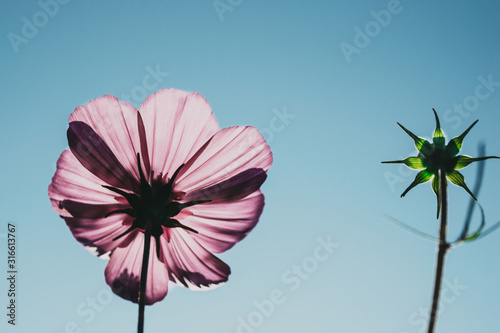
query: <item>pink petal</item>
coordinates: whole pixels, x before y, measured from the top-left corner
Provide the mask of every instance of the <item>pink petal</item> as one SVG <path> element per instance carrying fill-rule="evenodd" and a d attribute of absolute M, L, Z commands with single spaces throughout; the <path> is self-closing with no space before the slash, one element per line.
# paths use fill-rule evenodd
<path fill-rule="evenodd" d="M 103 218 L 105 216 L 109 213 L 126 207 L 125 205 L 120 203 L 114 204 L 88 204 L 75 201 L 71 200 L 63 200 L 59 202 L 59 208 L 61 208 L 68 212 L 71 216 L 76 218 L 95 219 Z"/>
<path fill-rule="evenodd" d="M 127 208 L 128 204 L 125 200 L 117 201 L 116 194 L 102 187 L 103 181 L 87 170 L 75 157 L 70 150 L 65 150 L 61 155 L 57 163 L 57 169 L 48 190 L 49 196 L 52 203 L 52 208 L 61 215 L 65 217 L 85 217 L 81 209 L 74 204 L 79 203 L 95 207 L 91 209 L 101 209 L 104 214 L 111 210 L 118 209 Z M 67 207 L 65 208 L 65 201 Z"/>
<path fill-rule="evenodd" d="M 264 207 L 264 195 L 259 191 L 257 191 L 241 200 L 228 203 L 222 203 L 216 204 L 210 203 L 198 205 L 188 208 L 193 215 L 188 215 L 182 219 L 179 218 L 180 223 L 196 230 L 199 234 L 192 234 L 192 237 L 196 239 L 204 248 L 213 253 L 221 253 L 229 249 L 236 243 L 243 239 L 254 227 L 257 223 Z"/>
<path fill-rule="evenodd" d="M 208 251 L 193 238 L 191 233 L 182 229 L 177 228 L 168 230 L 171 236 L 168 243 L 166 235 L 161 236 L 161 244 L 165 262 L 168 268 L 170 280 L 194 290 L 212 288 L 226 281 L 230 273 L 230 267 Z"/>
<path fill-rule="evenodd" d="M 138 188 L 138 181 L 132 177 L 124 168 L 103 139 L 88 125 L 80 121 L 70 122 L 67 134 L 70 150 L 84 167 L 99 178 L 105 183 L 115 187 L 133 190 Z"/>
<path fill-rule="evenodd" d="M 130 180 L 126 177 L 129 176 L 138 181 L 139 177 L 136 154 L 141 151 L 141 143 L 138 125 L 138 112 L 131 104 L 123 102 L 112 96 L 108 95 L 103 97 L 95 99 L 83 106 L 77 108 L 71 115 L 69 119 L 70 125 L 74 122 L 82 122 L 88 125 L 105 144 L 118 162 L 119 167 L 109 170 L 109 173 L 120 180 L 121 184 L 107 182 L 113 186 L 133 190 L 130 185 Z M 95 153 L 95 159 L 99 161 L 107 161 L 111 166 L 115 164 L 106 149 L 96 149 L 91 153 Z M 79 147 L 73 147 L 72 149 L 76 155 L 85 155 L 85 149 L 78 150 Z M 100 179 L 107 181 L 108 179 Z"/>
<path fill-rule="evenodd" d="M 152 169 L 156 175 L 171 176 L 179 166 L 187 161 L 218 129 L 218 125 L 206 100 L 197 93 L 188 93 L 174 89 L 163 89 L 148 97 L 141 106 L 140 110 L 144 123 Z"/>
<path fill-rule="evenodd" d="M 109 252 L 114 250 L 119 246 L 127 246 L 131 240 L 127 237 L 123 237 L 113 241 L 113 239 L 124 233 L 131 225 L 133 220 L 130 216 L 123 214 L 118 214 L 103 218 L 98 219 L 78 218 L 64 218 L 74 237 L 83 245 L 96 255 L 101 256 Z"/>
<path fill-rule="evenodd" d="M 135 229 L 128 237 L 132 239 L 127 247 L 119 247 L 111 254 L 111 258 L 105 270 L 105 277 L 107 283 L 117 295 L 138 304 L 138 296 L 144 246 L 144 233 Z M 158 260 L 156 253 L 156 246 L 154 238 L 152 236 L 146 287 L 146 304 L 151 305 L 161 300 L 166 296 L 168 289 L 168 275 L 166 265 Z"/>
<path fill-rule="evenodd" d="M 187 193 L 183 200 L 187 201 L 209 199 L 212 203 L 220 201 L 228 202 L 238 200 L 256 191 L 265 180 L 273 159 L 270 149 L 263 137 L 254 127 L 230 127 L 218 131 L 204 147 L 186 163 L 185 167 L 180 172 L 174 187 L 175 191 Z"/>
<path fill-rule="evenodd" d="M 103 218 L 108 212 L 129 207 L 123 198 L 116 197 L 116 194 L 106 189 L 101 186 L 102 181 L 83 167 L 70 150 L 65 150 L 61 155 L 57 163 L 57 169 L 48 190 L 53 209 L 65 218 L 66 222 L 76 239 L 85 246 L 94 249 L 98 256 L 112 250 L 119 245 L 124 244 L 125 238 L 115 241 L 111 240 L 125 231 L 130 223 L 128 216 L 122 213 Z M 126 219 L 127 225 L 122 224 Z M 120 198 L 121 202 L 115 199 Z"/>

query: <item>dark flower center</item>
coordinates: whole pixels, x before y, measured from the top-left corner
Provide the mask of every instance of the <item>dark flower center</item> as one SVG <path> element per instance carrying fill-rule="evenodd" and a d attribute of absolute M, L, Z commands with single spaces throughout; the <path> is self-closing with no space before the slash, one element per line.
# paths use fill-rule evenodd
<path fill-rule="evenodd" d="M 444 148 L 434 146 L 432 151 L 426 156 L 422 158 L 422 162 L 428 172 L 432 173 L 437 175 L 439 169 L 443 168 L 447 173 L 452 171 L 455 168 L 457 160 L 449 153 L 449 151 Z"/>
<path fill-rule="evenodd" d="M 174 201 L 173 191 L 173 186 L 175 179 L 180 171 L 184 167 L 184 163 L 177 169 L 167 183 L 160 186 L 154 189 L 145 177 L 141 167 L 140 155 L 138 152 L 137 157 L 138 168 L 140 176 L 140 194 L 129 193 L 117 188 L 105 185 L 102 186 L 124 197 L 127 201 L 131 208 L 122 209 L 109 212 L 105 217 L 107 217 L 113 214 L 124 213 L 135 218 L 129 229 L 113 239 L 116 240 L 131 232 L 137 228 L 145 231 L 147 223 L 151 223 L 152 236 L 156 239 L 156 248 L 158 259 L 160 256 L 160 237 L 163 233 L 163 227 L 168 228 L 172 228 L 179 227 L 192 232 L 197 233 L 197 231 L 180 223 L 174 217 L 179 214 L 182 209 L 195 205 L 208 202 L 211 200 L 205 200 L 193 201 L 182 203 Z"/>

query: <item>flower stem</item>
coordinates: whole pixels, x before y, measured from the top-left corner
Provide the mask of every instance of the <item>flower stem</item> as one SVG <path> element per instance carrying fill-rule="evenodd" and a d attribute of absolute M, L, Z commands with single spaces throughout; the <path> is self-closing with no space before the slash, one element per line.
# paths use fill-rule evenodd
<path fill-rule="evenodd" d="M 440 292 L 444 267 L 444 261 L 446 253 L 450 246 L 446 239 L 447 217 L 448 217 L 447 186 L 446 172 L 442 169 L 440 169 L 439 173 L 441 209 L 441 216 L 439 244 L 438 251 L 436 272 L 432 305 L 429 322 L 428 333 L 433 333 L 435 326 L 437 317 Z"/>
<path fill-rule="evenodd" d="M 139 308 L 138 329 L 138 333 L 144 333 L 144 317 L 145 309 L 146 289 L 147 275 L 149 260 L 150 249 L 152 229 L 152 223 L 148 221 L 145 226 L 145 236 L 143 257 L 141 273 L 140 281 L 139 298 Z"/>

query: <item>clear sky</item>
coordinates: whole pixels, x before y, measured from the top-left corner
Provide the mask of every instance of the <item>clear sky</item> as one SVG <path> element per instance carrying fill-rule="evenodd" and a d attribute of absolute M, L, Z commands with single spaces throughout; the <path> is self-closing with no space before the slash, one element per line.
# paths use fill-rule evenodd
<path fill-rule="evenodd" d="M 430 303 L 435 265 L 435 245 L 391 224 L 383 215 L 390 215 L 426 232 L 437 236 L 436 199 L 429 184 L 420 185 L 401 200 L 400 196 L 417 172 L 397 166 L 379 163 L 416 154 L 412 141 L 397 125 L 398 121 L 418 135 L 430 138 L 434 128 L 433 107 L 438 111 L 447 138 L 461 134 L 474 120 L 481 119 L 465 140 L 462 153 L 476 156 L 478 142 L 486 142 L 488 154 L 500 155 L 500 2 L 492 1 L 377 0 L 373 1 L 266 1 L 262 0 L 144 1 L 21 0 L 0 2 L 0 14 L 1 170 L 0 270 L 7 276 L 7 251 L 5 235 L 9 221 L 17 226 L 17 326 L 7 325 L 7 278 L 0 278 L 1 332 L 136 332 L 137 306 L 110 293 L 103 276 L 106 262 L 91 255 L 74 239 L 66 225 L 50 207 L 47 191 L 59 155 L 66 147 L 67 119 L 75 107 L 108 93 L 139 107 L 145 97 L 158 89 L 170 87 L 198 92 L 208 100 L 221 127 L 252 124 L 264 133 L 274 154 L 274 162 L 263 188 L 267 203 L 258 225 L 246 239 L 220 257 L 231 266 L 232 273 L 227 284 L 207 293 L 172 287 L 165 299 L 146 310 L 146 332 L 274 332 L 349 332 L 422 333 Z M 447 257 L 443 300 L 438 332 L 497 332 L 500 324 L 500 231 L 476 242 L 453 249 Z M 480 200 L 490 224 L 499 220 L 500 160 L 487 162 Z M 450 185 L 450 236 L 458 235 L 469 197 L 463 189 Z M 462 171 L 470 188 L 475 184 L 476 165 Z"/>

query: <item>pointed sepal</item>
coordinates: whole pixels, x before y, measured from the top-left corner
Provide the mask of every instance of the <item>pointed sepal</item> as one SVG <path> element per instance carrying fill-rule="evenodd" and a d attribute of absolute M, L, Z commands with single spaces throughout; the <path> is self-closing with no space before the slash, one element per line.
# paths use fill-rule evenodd
<path fill-rule="evenodd" d="M 421 170 L 416 176 L 414 180 L 406 190 L 402 193 L 401 197 L 404 197 L 408 191 L 409 191 L 414 187 L 422 183 L 424 183 L 430 180 L 432 176 L 432 174 L 424 170 Z"/>
<path fill-rule="evenodd" d="M 444 149 L 445 145 L 445 138 L 443 133 L 440 127 L 440 122 L 437 113 L 433 107 L 432 111 L 433 110 L 435 117 L 436 123 L 436 127 L 433 136 L 433 142 L 436 148 L 440 149 Z"/>
<path fill-rule="evenodd" d="M 441 207 L 440 188 L 440 184 L 439 177 L 435 175 L 433 178 L 432 184 L 432 188 L 435 193 L 437 197 L 437 217 L 435 218 L 439 218 L 440 211 Z"/>
<path fill-rule="evenodd" d="M 481 161 L 494 158 L 499 159 L 500 159 L 500 157 L 496 156 L 490 156 L 474 158 L 470 157 L 466 155 L 460 155 L 456 157 L 457 159 L 456 166 L 455 164 L 455 169 L 461 169 L 466 167 L 470 164 L 474 162 Z"/>
<path fill-rule="evenodd" d="M 473 199 L 477 201 L 476 197 L 474 195 L 470 190 L 465 183 L 465 181 L 463 175 L 459 172 L 455 170 L 452 170 L 446 174 L 447 178 L 454 184 L 463 188 L 470 194 Z"/>
<path fill-rule="evenodd" d="M 418 151 L 422 153 L 423 148 L 425 153 L 426 152 L 432 147 L 430 143 L 424 139 L 420 137 L 417 136 L 407 129 L 402 125 L 398 122 L 397 124 L 414 140 L 415 147 L 416 147 Z M 426 156 L 425 154 L 422 155 Z"/>
<path fill-rule="evenodd" d="M 451 140 L 450 141 L 446 147 L 445 151 L 451 155 L 449 156 L 455 156 L 461 150 L 464 138 L 473 127 L 478 121 L 477 119 L 474 123 L 459 136 L 456 137 Z"/>
<path fill-rule="evenodd" d="M 391 161 L 386 161 L 380 162 L 386 164 L 390 163 L 395 164 L 405 164 L 407 167 L 418 170 L 425 169 L 425 167 L 422 162 L 422 159 L 418 157 L 409 157 L 403 160 Z"/>

